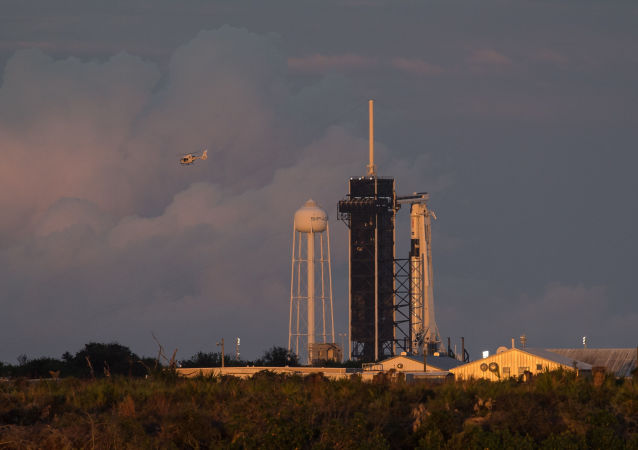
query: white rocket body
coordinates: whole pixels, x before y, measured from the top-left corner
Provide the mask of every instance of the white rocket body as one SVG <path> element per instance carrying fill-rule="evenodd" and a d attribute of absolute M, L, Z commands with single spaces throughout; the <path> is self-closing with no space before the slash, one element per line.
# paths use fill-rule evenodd
<path fill-rule="evenodd" d="M 431 214 L 425 202 L 411 203 L 410 213 L 411 218 L 410 281 L 410 328 L 412 339 L 411 348 L 412 354 L 419 354 L 423 351 L 423 347 L 427 346 L 429 351 L 437 349 L 440 342 L 439 332 L 435 320 L 433 294 L 433 275 L 431 245 Z"/>

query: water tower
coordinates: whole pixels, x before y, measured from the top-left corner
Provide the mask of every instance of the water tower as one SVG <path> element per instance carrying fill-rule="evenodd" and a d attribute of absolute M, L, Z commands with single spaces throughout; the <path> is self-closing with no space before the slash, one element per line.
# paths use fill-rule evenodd
<path fill-rule="evenodd" d="M 327 360 L 340 359 L 340 351 L 335 344 L 331 268 L 328 218 L 327 213 L 312 200 L 308 200 L 294 215 L 292 250 L 289 333 L 288 349 L 295 352 L 301 361 L 305 356 L 309 365 L 318 360 Z"/>

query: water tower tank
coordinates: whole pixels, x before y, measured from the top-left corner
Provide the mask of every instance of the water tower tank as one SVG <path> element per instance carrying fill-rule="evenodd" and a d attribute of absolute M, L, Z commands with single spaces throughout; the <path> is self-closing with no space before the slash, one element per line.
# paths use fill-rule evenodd
<path fill-rule="evenodd" d="M 295 212 L 294 216 L 295 230 L 302 233 L 321 232 L 325 231 L 327 226 L 328 218 L 326 211 L 319 207 L 314 200 L 310 199 L 299 209 Z"/>

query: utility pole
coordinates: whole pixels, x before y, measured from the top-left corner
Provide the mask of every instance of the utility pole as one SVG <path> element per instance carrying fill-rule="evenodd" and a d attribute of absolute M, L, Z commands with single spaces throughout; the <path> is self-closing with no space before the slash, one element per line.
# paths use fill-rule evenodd
<path fill-rule="evenodd" d="M 346 355 L 347 355 L 345 347 L 345 337 L 348 335 L 345 333 L 338 333 L 339 337 L 341 338 L 341 342 L 342 346 L 341 345 L 342 355 L 342 361 L 345 361 L 346 359 Z"/>
<path fill-rule="evenodd" d="M 222 336 L 221 342 L 217 343 L 218 346 L 221 346 L 221 366 L 223 370 L 225 366 L 224 345 L 224 339 Z"/>
<path fill-rule="evenodd" d="M 423 371 L 426 372 L 427 372 L 427 346 L 424 346 L 423 349 Z"/>

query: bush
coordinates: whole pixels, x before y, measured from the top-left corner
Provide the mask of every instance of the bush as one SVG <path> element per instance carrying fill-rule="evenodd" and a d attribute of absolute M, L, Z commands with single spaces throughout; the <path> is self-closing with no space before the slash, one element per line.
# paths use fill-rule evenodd
<path fill-rule="evenodd" d="M 221 367 L 221 352 L 217 352 L 205 353 L 200 351 L 189 359 L 180 361 L 180 366 L 186 368 L 198 368 Z M 228 355 L 224 355 L 224 365 L 228 367 L 233 366 L 244 366 L 248 364 L 244 361 L 238 360 L 232 358 Z"/>
<path fill-rule="evenodd" d="M 255 362 L 255 365 L 276 367 L 291 366 L 298 366 L 299 364 L 298 359 L 296 354 L 283 347 L 275 346 L 265 352 L 263 356 Z"/>
<path fill-rule="evenodd" d="M 89 343 L 72 358 L 69 360 L 68 364 L 72 375 L 85 377 L 89 376 L 100 377 L 115 375 L 142 376 L 147 375 L 147 369 L 139 363 L 140 357 L 134 354 L 129 348 L 117 343 Z"/>
<path fill-rule="evenodd" d="M 438 385 L 395 383 L 385 379 L 375 383 L 366 383 L 357 378 L 332 381 L 319 375 L 309 377 L 287 376 L 265 371 L 250 379 L 242 380 L 230 377 L 203 377 L 188 379 L 167 376 L 144 379 L 112 375 L 109 379 L 82 380 L 71 378 L 56 381 L 28 382 L 20 379 L 0 384 L 0 442 L 12 442 L 23 448 L 104 447 L 313 448 L 635 448 L 638 441 L 638 422 L 636 418 L 638 387 L 631 381 L 592 389 L 591 382 L 551 373 L 546 379 L 537 378 L 533 383 L 471 381 Z"/>

